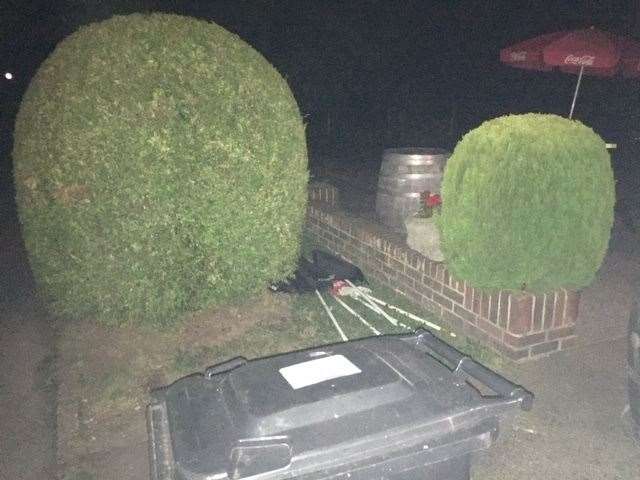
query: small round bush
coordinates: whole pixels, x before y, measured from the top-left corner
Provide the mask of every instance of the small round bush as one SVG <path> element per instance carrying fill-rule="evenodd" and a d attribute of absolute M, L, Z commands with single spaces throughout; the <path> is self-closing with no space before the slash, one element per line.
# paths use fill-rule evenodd
<path fill-rule="evenodd" d="M 553 115 L 527 114 L 506 116 L 488 121 L 464 136 L 448 161 L 443 180 L 443 205 L 440 221 L 443 253 L 453 274 L 479 288 L 548 291 L 559 287 L 576 288 L 586 286 L 591 282 L 605 255 L 613 221 L 614 181 L 609 157 L 602 139 L 582 123 Z"/>
<path fill-rule="evenodd" d="M 92 316 L 113 324 L 133 320 L 168 324 L 186 312 L 248 297 L 292 272 L 297 261 L 306 204 L 307 158 L 304 128 L 296 102 L 285 80 L 261 55 L 236 36 L 214 24 L 185 17 L 163 14 L 135 14 L 88 25 L 64 40 L 38 70 L 25 95 L 16 123 L 14 155 L 18 208 L 31 265 L 39 285 L 56 313 L 72 317 Z"/>

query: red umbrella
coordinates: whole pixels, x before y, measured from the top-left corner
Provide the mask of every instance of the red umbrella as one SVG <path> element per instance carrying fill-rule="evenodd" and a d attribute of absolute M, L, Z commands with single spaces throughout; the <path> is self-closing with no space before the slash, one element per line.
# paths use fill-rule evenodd
<path fill-rule="evenodd" d="M 606 76 L 612 76 L 621 70 L 625 76 L 640 77 L 640 43 L 627 38 L 607 33 L 592 27 L 587 29 L 557 32 L 535 37 L 505 48 L 500 51 L 500 60 L 504 63 L 519 68 L 547 71 L 556 68 L 566 73 L 579 74 L 575 89 L 569 117 L 572 118 L 583 74 Z"/>

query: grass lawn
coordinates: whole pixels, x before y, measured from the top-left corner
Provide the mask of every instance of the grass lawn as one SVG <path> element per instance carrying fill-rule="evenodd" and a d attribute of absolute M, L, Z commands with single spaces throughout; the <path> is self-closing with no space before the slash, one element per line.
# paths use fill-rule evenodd
<path fill-rule="evenodd" d="M 259 318 L 255 324 L 227 341 L 176 348 L 169 366 L 175 377 L 203 370 L 208 366 L 239 356 L 250 359 L 338 342 L 342 339 L 314 292 L 300 295 L 266 294 L 282 306 L 288 305 L 290 315 L 281 315 L 277 318 Z M 387 308 L 386 312 L 410 329 L 394 325 L 381 315 L 375 313 L 350 297 L 340 298 L 378 331 L 384 334 L 401 334 L 411 333 L 424 325 Z M 502 366 L 500 357 L 476 341 L 455 333 L 431 330 L 436 334 L 460 350 L 491 367 L 500 370 Z M 360 320 L 340 305 L 326 292 L 321 293 L 337 322 L 349 340 L 374 336 L 373 331 Z M 377 284 L 372 284 L 372 289 L 376 297 L 435 324 L 443 325 L 433 314 L 418 308 L 403 296 Z"/>

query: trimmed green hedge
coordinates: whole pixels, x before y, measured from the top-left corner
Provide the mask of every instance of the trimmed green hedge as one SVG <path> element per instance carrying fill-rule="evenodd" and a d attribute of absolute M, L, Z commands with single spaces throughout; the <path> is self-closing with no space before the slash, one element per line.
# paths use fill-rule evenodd
<path fill-rule="evenodd" d="M 442 234 L 442 247 L 449 267 L 454 275 L 480 288 L 549 291 L 559 287 L 576 288 L 586 286 L 591 282 L 605 255 L 613 221 L 614 181 L 609 157 L 602 139 L 582 123 L 553 115 L 528 114 L 501 117 L 486 122 L 463 137 L 448 161 L 443 180 L 443 207 L 439 222 Z"/>
<path fill-rule="evenodd" d="M 134 14 L 86 26 L 63 41 L 40 68 L 26 92 L 16 123 L 14 157 L 18 207 L 31 264 L 39 285 L 56 313 L 74 317 L 95 316 L 112 324 L 131 320 L 170 324 L 183 313 L 254 295 L 271 281 L 286 277 L 296 266 L 306 205 L 307 159 L 305 133 L 298 107 L 286 81 L 261 55 L 235 35 L 214 24 L 185 17 L 163 14 Z"/>

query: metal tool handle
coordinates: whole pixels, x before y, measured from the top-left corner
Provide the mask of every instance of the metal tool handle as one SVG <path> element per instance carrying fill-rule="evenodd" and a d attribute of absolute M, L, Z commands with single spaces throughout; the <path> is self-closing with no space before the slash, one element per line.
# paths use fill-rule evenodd
<path fill-rule="evenodd" d="M 531 410 L 534 398 L 533 394 L 521 386 L 510 381 L 493 371 L 472 359 L 437 337 L 432 332 L 421 330 L 416 333 L 416 340 L 418 345 L 422 346 L 436 354 L 455 367 L 454 372 L 465 374 L 481 383 L 489 388 L 502 398 L 520 400 L 520 405 L 523 410 Z"/>

